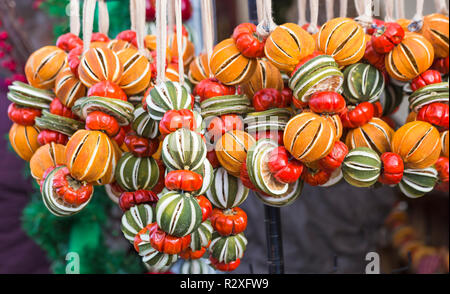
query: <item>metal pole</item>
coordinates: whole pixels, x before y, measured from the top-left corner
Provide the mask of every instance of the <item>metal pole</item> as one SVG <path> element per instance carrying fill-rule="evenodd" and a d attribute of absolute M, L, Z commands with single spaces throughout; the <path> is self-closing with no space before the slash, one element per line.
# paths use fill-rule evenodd
<path fill-rule="evenodd" d="M 280 212 L 280 208 L 272 207 L 264 205 L 265 216 L 266 234 L 267 249 L 268 259 L 268 264 L 269 274 L 284 274 L 284 264 L 283 255 L 282 240 L 281 225 Z"/>
<path fill-rule="evenodd" d="M 284 274 L 284 266 L 281 229 L 280 208 L 264 205 L 265 222 L 266 230 L 267 254 L 267 259 L 269 274 Z M 249 18 L 250 22 L 257 24 L 257 15 L 256 0 L 248 0 L 248 8 Z"/>

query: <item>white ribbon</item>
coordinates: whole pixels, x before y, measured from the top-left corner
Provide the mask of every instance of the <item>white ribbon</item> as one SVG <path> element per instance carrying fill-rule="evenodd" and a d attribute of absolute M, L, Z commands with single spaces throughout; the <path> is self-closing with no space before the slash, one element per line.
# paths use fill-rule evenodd
<path fill-rule="evenodd" d="M 327 20 L 330 20 L 334 18 L 334 0 L 326 0 L 326 14 Z"/>
<path fill-rule="evenodd" d="M 109 27 L 109 15 L 107 5 L 105 1 L 106 0 L 98 0 L 98 31 L 103 34 L 108 35 Z"/>
<path fill-rule="evenodd" d="M 347 16 L 347 12 L 348 2 L 347 0 L 340 0 L 340 17 L 345 17 Z"/>
<path fill-rule="evenodd" d="M 156 35 L 157 43 L 157 70 L 156 85 L 162 84 L 165 80 L 165 69 L 166 57 L 167 35 L 167 0 L 156 0 L 156 27 L 157 31 Z"/>
<path fill-rule="evenodd" d="M 135 6 L 136 12 L 135 10 L 136 37 L 137 45 L 139 53 L 147 57 L 148 57 L 147 51 L 146 51 L 144 43 L 144 39 L 146 34 L 146 27 L 145 23 L 146 17 L 145 0 L 135 0 Z"/>
<path fill-rule="evenodd" d="M 183 85 L 184 83 L 184 72 L 183 51 L 183 46 L 182 19 L 182 15 L 181 0 L 175 0 L 175 9 L 176 31 L 177 42 L 178 56 L 178 62 L 179 82 Z"/>
<path fill-rule="evenodd" d="M 318 32 L 320 30 L 317 28 L 318 20 L 318 15 L 319 5 L 318 0 L 310 0 L 309 5 L 310 3 L 310 22 L 307 30 L 310 34 L 314 34 Z"/>
<path fill-rule="evenodd" d="M 261 37 L 267 37 L 276 27 L 276 25 L 273 20 L 272 15 L 272 5 L 271 0 L 259 0 L 261 1 L 257 1 L 257 6 L 261 6 L 258 8 L 262 13 L 262 18 L 257 27 L 257 34 Z"/>
<path fill-rule="evenodd" d="M 211 0 L 201 0 L 201 6 L 202 28 L 202 32 L 204 52 L 206 53 L 208 62 L 208 69 L 209 67 L 209 62 L 212 55 L 213 50 L 214 46 L 214 23 L 213 18 L 212 5 Z M 213 76 L 210 70 L 210 76 Z"/>
<path fill-rule="evenodd" d="M 129 4 L 130 4 L 129 10 L 130 12 L 130 30 L 135 31 L 136 31 L 136 18 L 135 14 L 136 10 L 136 0 L 130 0 Z"/>
<path fill-rule="evenodd" d="M 417 0 L 416 5 L 416 13 L 413 18 L 413 21 L 419 21 L 423 19 L 423 8 L 424 0 Z"/>
<path fill-rule="evenodd" d="M 80 32 L 80 17 L 79 0 L 70 0 L 70 7 L 69 5 L 70 13 L 70 32 L 73 34 L 78 36 Z"/>
<path fill-rule="evenodd" d="M 365 29 L 371 26 L 373 20 L 372 17 L 372 0 L 355 0 L 355 6 L 357 9 L 359 16 L 354 19 L 359 22 Z"/>
<path fill-rule="evenodd" d="M 424 0 L 417 0 L 416 5 L 416 13 L 413 18 L 411 23 L 408 26 L 408 30 L 413 32 L 418 31 L 421 29 L 423 22 L 423 8 Z"/>
<path fill-rule="evenodd" d="M 449 12 L 447 5 L 445 0 L 435 0 L 435 5 L 437 13 L 443 14 L 448 16 Z"/>
<path fill-rule="evenodd" d="M 94 11 L 95 13 L 96 0 L 84 0 L 83 9 L 83 42 L 83 51 L 84 53 L 90 48 L 91 38 L 93 29 Z"/>
<path fill-rule="evenodd" d="M 302 26 L 306 24 L 307 24 L 306 17 L 305 9 L 306 7 L 306 0 L 299 0 L 297 1 L 298 17 L 298 25 Z"/>
<path fill-rule="evenodd" d="M 387 22 L 394 22 L 393 14 L 394 6 L 394 0 L 385 0 L 385 16 L 384 21 Z"/>
<path fill-rule="evenodd" d="M 403 19 L 405 18 L 404 1 L 405 0 L 395 0 L 396 2 L 396 19 Z"/>

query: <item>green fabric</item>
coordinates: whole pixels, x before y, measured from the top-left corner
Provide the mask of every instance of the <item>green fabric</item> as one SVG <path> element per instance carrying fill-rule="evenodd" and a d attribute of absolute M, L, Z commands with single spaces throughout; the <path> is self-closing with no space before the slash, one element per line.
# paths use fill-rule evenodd
<path fill-rule="evenodd" d="M 65 0 L 47 0 L 42 2 L 39 8 L 46 12 L 50 16 L 53 23 L 53 28 L 54 40 L 56 41 L 57 37 L 70 31 L 69 18 L 66 12 L 66 8 L 69 4 L 69 1 Z M 114 38 L 120 32 L 130 28 L 129 5 L 129 1 L 114 1 L 110 2 L 106 2 L 108 8 L 109 16 L 109 32 L 108 34 L 110 38 Z M 97 4 L 95 13 L 93 29 L 94 33 L 98 31 L 98 6 Z M 83 1 L 80 1 L 80 13 L 82 16 L 82 7 Z M 82 27 L 80 30 L 80 37 L 82 37 Z M 80 17 L 80 22 L 82 21 L 82 17 Z"/>
<path fill-rule="evenodd" d="M 51 262 L 52 270 L 56 273 L 65 273 L 66 263 L 66 254 L 70 252 L 78 252 L 80 259 L 80 273 L 142 273 L 145 269 L 137 254 L 133 252 L 112 251 L 105 242 L 102 232 L 109 230 L 108 213 L 114 204 L 108 197 L 103 187 L 95 187 L 95 192 L 91 201 L 80 213 L 66 218 L 57 217 L 51 214 L 42 202 L 40 193 L 34 193 L 29 204 L 24 208 L 22 220 L 23 229 L 39 246 L 45 250 Z M 38 188 L 37 184 L 33 185 Z"/>

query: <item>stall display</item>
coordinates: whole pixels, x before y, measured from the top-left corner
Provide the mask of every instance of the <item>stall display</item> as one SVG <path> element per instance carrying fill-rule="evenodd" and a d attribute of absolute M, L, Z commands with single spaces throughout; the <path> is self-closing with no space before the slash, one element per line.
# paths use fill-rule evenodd
<path fill-rule="evenodd" d="M 315 30 L 314 22 L 305 29 L 297 23 L 275 24 L 271 17 L 271 0 L 256 1 L 260 12 L 258 24 L 248 23 L 238 24 L 230 38 L 219 41 L 214 47 L 212 29 L 204 29 L 204 49 L 198 56 L 194 56 L 194 46 L 181 21 L 190 17 L 190 1 L 175 0 L 171 10 L 163 0 L 150 1 L 150 9 L 145 10 L 145 0 L 132 0 L 132 29 L 121 32 L 115 37 L 92 33 L 95 1 L 85 0 L 82 25 L 83 40 L 76 31 L 59 36 L 55 45 L 44 46 L 31 54 L 25 66 L 26 83 L 15 80 L 9 87 L 8 98 L 11 102 L 7 114 L 13 123 L 8 137 L 14 150 L 23 160 L 29 161 L 32 176 L 39 183 L 43 202 L 51 213 L 62 218 L 76 214 L 87 208 L 99 186 L 106 186 L 112 201 L 122 209 L 121 231 L 148 268 L 162 271 L 182 258 L 181 273 L 209 273 L 213 269 L 227 272 L 236 269 L 245 255 L 247 214 L 240 206 L 252 191 L 266 206 L 279 208 L 300 200 L 304 184 L 326 188 L 342 180 L 361 189 L 379 185 L 396 186 L 408 198 L 422 197 L 434 189 L 448 190 L 448 152 L 449 104 L 448 64 L 448 16 L 437 14 L 424 16 L 420 23 L 415 18 L 407 28 L 393 21 L 384 22 L 372 19 L 370 25 L 358 18 L 339 17 L 331 19 Z M 390 116 L 405 98 L 409 101 L 410 118 L 401 126 L 392 125 Z M 203 23 L 212 24 L 211 0 L 202 0 Z M 146 12 L 148 18 L 157 18 L 155 35 L 146 35 L 145 24 Z M 167 26 L 167 16 L 174 13 L 175 23 Z"/>

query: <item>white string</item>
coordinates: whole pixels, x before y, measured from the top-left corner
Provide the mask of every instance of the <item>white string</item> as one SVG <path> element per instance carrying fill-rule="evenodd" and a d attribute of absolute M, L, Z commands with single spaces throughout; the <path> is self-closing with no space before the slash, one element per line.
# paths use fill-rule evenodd
<path fill-rule="evenodd" d="M 371 26 L 373 20 L 372 17 L 372 0 L 355 0 L 355 5 L 357 8 L 359 16 L 355 18 L 356 21 L 362 25 L 365 29 Z M 359 4 L 359 8 L 358 7 Z"/>
<path fill-rule="evenodd" d="M 395 0 L 396 2 L 396 19 L 404 19 L 405 17 L 404 0 Z"/>
<path fill-rule="evenodd" d="M 156 23 L 157 31 L 156 35 L 157 43 L 157 72 L 156 85 L 162 84 L 165 80 L 165 69 L 166 57 L 167 35 L 167 0 L 156 0 Z"/>
<path fill-rule="evenodd" d="M 212 11 L 212 5 L 211 0 L 201 0 L 201 4 L 202 26 L 202 30 L 203 42 L 204 50 L 207 56 L 208 64 L 209 69 L 209 62 L 212 55 L 213 50 L 214 46 L 214 27 Z M 210 77 L 214 76 L 213 75 L 210 70 Z"/>
<path fill-rule="evenodd" d="M 385 16 L 384 21 L 387 22 L 394 22 L 393 14 L 394 6 L 394 0 L 385 0 Z"/>
<path fill-rule="evenodd" d="M 314 34 L 318 32 L 319 31 L 317 27 L 318 19 L 318 15 L 319 5 L 318 0 L 311 0 L 309 1 L 310 7 L 310 22 L 307 30 L 310 34 Z"/>
<path fill-rule="evenodd" d="M 329 20 L 333 19 L 334 15 L 334 0 L 326 0 L 326 14 L 327 20 Z"/>
<path fill-rule="evenodd" d="M 416 13 L 412 19 L 412 21 L 408 26 L 408 30 L 412 32 L 415 32 L 420 30 L 422 26 L 423 22 L 423 7 L 424 1 L 422 0 L 417 0 L 416 5 Z"/>
<path fill-rule="evenodd" d="M 145 50 L 144 39 L 146 34 L 145 30 L 146 28 L 145 23 L 146 15 L 145 4 L 145 0 L 135 0 L 135 20 L 134 20 L 136 27 L 135 26 L 137 46 L 139 53 L 147 57 L 147 51 Z"/>
<path fill-rule="evenodd" d="M 341 17 L 345 17 L 347 16 L 347 12 L 348 2 L 347 0 L 340 0 L 340 12 L 339 16 Z"/>
<path fill-rule="evenodd" d="M 364 4 L 363 0 L 354 0 L 355 7 L 357 12 L 358 16 L 362 15 L 364 11 Z"/>
<path fill-rule="evenodd" d="M 130 9 L 129 7 L 130 13 L 130 28 L 132 31 L 136 31 L 136 18 L 135 14 L 136 8 L 136 0 L 130 0 Z"/>
<path fill-rule="evenodd" d="M 182 15 L 181 0 L 175 0 L 175 10 L 176 32 L 177 41 L 178 55 L 178 61 L 179 81 L 182 86 L 184 83 L 184 72 L 183 51 L 183 43 L 182 39 L 183 35 L 182 30 Z"/>
<path fill-rule="evenodd" d="M 107 5 L 105 1 L 106 0 L 98 0 L 98 31 L 103 34 L 108 35 L 109 27 L 109 15 Z"/>
<path fill-rule="evenodd" d="M 256 12 L 258 19 L 258 23 L 259 23 L 263 20 L 264 16 L 263 7 L 264 6 L 263 1 L 265 0 L 256 0 Z"/>
<path fill-rule="evenodd" d="M 306 24 L 307 24 L 306 17 L 305 9 L 306 7 L 306 0 L 299 0 L 297 1 L 298 17 L 298 25 L 302 26 Z"/>
<path fill-rule="evenodd" d="M 167 26 L 171 35 L 175 28 L 175 1 L 177 0 L 168 0 L 167 3 Z"/>
<path fill-rule="evenodd" d="M 95 12 L 96 0 L 84 0 L 83 9 L 83 42 L 84 46 L 83 50 L 84 54 L 90 47 L 91 38 L 93 29 L 94 13 Z"/>
<path fill-rule="evenodd" d="M 80 32 L 80 17 L 79 0 L 70 0 L 70 8 L 69 6 L 70 12 L 70 32 L 73 34 L 78 36 Z"/>
<path fill-rule="evenodd" d="M 262 19 L 259 23 L 257 27 L 257 32 L 258 36 L 263 37 L 263 38 L 268 36 L 276 27 L 276 25 L 273 20 L 272 15 L 272 5 L 271 0 L 262 0 L 257 2 L 258 3 L 256 4 L 261 6 L 262 15 L 263 15 Z"/>
<path fill-rule="evenodd" d="M 445 0 L 435 0 L 435 5 L 437 13 L 443 14 L 444 15 L 448 15 L 449 13 L 449 11 L 447 7 L 446 2 Z"/>
<path fill-rule="evenodd" d="M 417 0 L 416 5 L 416 13 L 413 18 L 412 20 L 415 21 L 421 21 L 423 18 L 423 8 L 424 0 Z"/>

